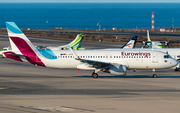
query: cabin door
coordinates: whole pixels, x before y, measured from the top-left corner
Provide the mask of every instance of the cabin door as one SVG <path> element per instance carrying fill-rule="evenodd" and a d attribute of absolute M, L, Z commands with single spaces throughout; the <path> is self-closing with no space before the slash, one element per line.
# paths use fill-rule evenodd
<path fill-rule="evenodd" d="M 152 55 L 152 62 L 154 63 L 158 63 L 158 53 L 157 52 L 153 52 Z"/>

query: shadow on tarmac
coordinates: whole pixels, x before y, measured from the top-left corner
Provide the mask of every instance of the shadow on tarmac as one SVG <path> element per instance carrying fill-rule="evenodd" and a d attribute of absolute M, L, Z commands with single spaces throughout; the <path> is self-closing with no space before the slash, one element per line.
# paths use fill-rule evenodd
<path fill-rule="evenodd" d="M 131 76 L 132 75 L 128 76 L 98 76 L 98 78 L 152 78 L 152 76 L 150 75 L 135 75 Z M 180 78 L 180 76 L 157 76 L 157 78 Z M 92 76 L 86 75 L 82 76 L 71 76 L 73 77 L 86 78 L 92 78 Z M 154 79 L 156 79 L 155 77 Z"/>
<path fill-rule="evenodd" d="M 46 78 L 50 78 L 48 79 L 53 78 L 91 78 L 93 77 L 89 75 L 75 76 L 57 76 L 49 75 L 51 76 L 45 75 L 41 76 L 43 75 L 0 75 L 0 77 L 8 77 L 23 78 L 29 78 L 34 79 L 32 78 L 36 79 L 34 78 L 38 79 L 39 77 L 39 79 Z M 100 78 L 151 78 L 153 77 L 150 75 L 134 75 L 120 76 L 110 76 L 112 75 L 103 76 L 99 75 L 97 79 Z M 159 78 L 180 78 L 180 76 L 169 76 L 165 75 L 167 76 L 160 75 L 156 77 Z M 157 78 L 152 78 L 154 79 L 155 79 Z M 92 78 L 95 79 L 97 78 Z"/>

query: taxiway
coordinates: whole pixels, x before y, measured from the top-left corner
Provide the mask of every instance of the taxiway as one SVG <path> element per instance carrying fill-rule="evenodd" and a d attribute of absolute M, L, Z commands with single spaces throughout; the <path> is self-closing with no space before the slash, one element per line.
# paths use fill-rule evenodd
<path fill-rule="evenodd" d="M 5 113 L 47 113 L 51 112 L 56 113 L 92 113 L 143 113 L 160 113 L 179 113 L 180 109 L 179 107 L 180 103 L 180 73 L 172 70 L 157 70 L 156 72 L 158 76 L 157 78 L 151 78 L 152 73 L 151 70 L 137 70 L 137 73 L 130 70 L 127 72 L 127 76 L 112 76 L 108 74 L 99 72 L 99 78 L 95 79 L 91 78 L 91 71 L 76 70 L 47 68 L 19 62 L 14 61 L 10 59 L 0 58 L 0 112 Z M 46 45 L 57 46 L 62 44 L 66 44 L 72 40 L 58 39 L 54 39 L 42 37 L 28 37 L 34 45 Z M 85 41 L 81 44 L 83 48 L 100 48 L 119 47 L 123 44 L 113 43 L 91 42 Z M 7 35 L 0 34 L 0 48 L 7 46 L 9 43 Z"/>

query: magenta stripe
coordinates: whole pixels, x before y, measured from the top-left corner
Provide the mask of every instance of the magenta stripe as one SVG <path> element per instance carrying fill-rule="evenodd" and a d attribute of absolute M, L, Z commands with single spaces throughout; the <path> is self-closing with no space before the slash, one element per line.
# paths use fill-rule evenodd
<path fill-rule="evenodd" d="M 17 47 L 21 52 L 21 53 L 29 58 L 27 58 L 28 62 L 29 62 L 33 64 L 36 64 L 40 66 L 44 66 L 45 68 L 45 66 L 41 60 L 40 59 L 31 48 L 27 43 L 26 41 L 18 37 L 11 37 L 13 36 L 10 37 L 11 39 Z"/>

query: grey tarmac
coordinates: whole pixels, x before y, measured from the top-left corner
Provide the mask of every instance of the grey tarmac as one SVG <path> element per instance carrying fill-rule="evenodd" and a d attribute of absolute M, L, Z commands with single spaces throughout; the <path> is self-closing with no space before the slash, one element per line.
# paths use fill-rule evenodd
<path fill-rule="evenodd" d="M 86 71 L 82 70 L 78 71 L 75 69 L 60 69 L 48 68 L 36 66 L 30 64 L 19 62 L 4 58 L 0 58 L 0 113 L 51 113 L 83 113 L 81 112 L 90 113 L 158 113 L 179 113 L 180 109 L 180 73 L 172 70 L 166 69 L 160 70 L 156 70 L 157 78 L 151 78 L 152 73 L 151 70 L 137 70 L 137 72 L 133 72 L 132 70 L 127 70 L 127 76 L 112 76 L 106 73 L 99 72 L 99 78 L 95 79 L 91 78 L 91 71 Z M 71 40 L 59 39 L 54 39 L 42 37 L 28 37 L 32 41 L 34 45 L 44 45 L 48 44 L 54 46 L 66 43 Z M 98 45 L 98 48 L 118 47 L 119 44 L 106 43 L 98 42 L 90 42 L 86 41 L 82 43 L 84 48 L 94 48 Z M 0 48 L 8 45 L 9 43 L 8 38 L 4 35 L 0 35 Z"/>

